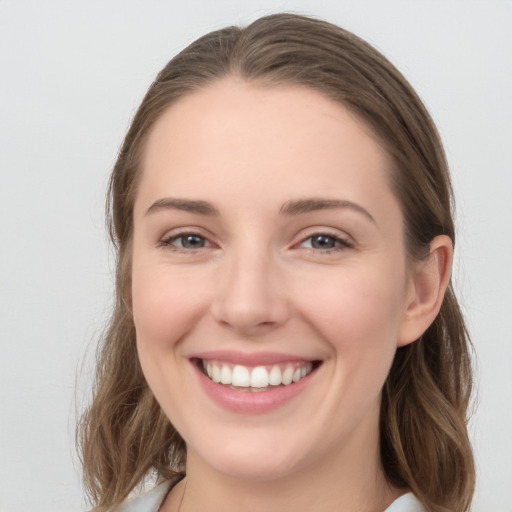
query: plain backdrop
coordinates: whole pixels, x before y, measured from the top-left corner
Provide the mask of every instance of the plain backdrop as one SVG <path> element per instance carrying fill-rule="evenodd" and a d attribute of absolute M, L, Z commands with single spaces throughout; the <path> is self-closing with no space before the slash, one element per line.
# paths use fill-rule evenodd
<path fill-rule="evenodd" d="M 108 174 L 132 115 L 155 74 L 178 51 L 203 33 L 230 24 L 245 24 L 262 15 L 285 10 L 317 15 L 351 30 L 374 44 L 405 74 L 429 108 L 442 135 L 452 169 L 458 204 L 457 258 L 454 277 L 471 330 L 477 355 L 478 407 L 471 424 L 478 468 L 478 486 L 474 509 L 478 512 L 511 512 L 512 506 L 512 207 L 512 1 L 458 1 L 264 0 L 110 1 L 46 1 L 0 0 L 0 488 L 0 512 L 71 512 L 86 509 L 73 442 L 76 414 L 86 403 L 91 382 L 91 359 L 110 307 L 113 258 L 108 249 L 103 218 L 104 194 Z"/>

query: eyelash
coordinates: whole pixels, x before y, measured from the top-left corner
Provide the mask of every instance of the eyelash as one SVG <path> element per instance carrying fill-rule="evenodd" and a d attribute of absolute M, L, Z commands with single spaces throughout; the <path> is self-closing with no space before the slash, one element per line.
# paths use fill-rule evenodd
<path fill-rule="evenodd" d="M 302 241 L 297 245 L 315 253 L 319 253 L 328 254 L 343 251 L 354 247 L 354 244 L 348 240 L 337 235 L 326 231 L 322 231 L 320 232 L 316 232 L 311 234 L 302 240 Z M 308 241 L 317 238 L 317 239 L 322 237 L 328 239 L 335 244 L 333 247 L 326 248 L 304 247 L 303 244 Z"/>
<path fill-rule="evenodd" d="M 354 247 L 353 243 L 346 239 L 327 231 L 320 231 L 311 234 L 304 238 L 297 244 L 292 247 L 297 248 L 302 248 L 317 254 L 319 253 L 328 254 L 343 251 Z M 195 252 L 207 248 L 214 247 L 213 243 L 209 241 L 207 237 L 200 233 L 193 231 L 182 231 L 184 232 L 175 233 L 170 236 L 163 239 L 158 243 L 160 247 L 168 248 L 177 252 Z M 312 239 L 324 237 L 335 244 L 333 247 L 323 248 L 307 247 L 303 245 L 308 241 L 312 244 Z M 194 237 L 199 239 L 205 244 L 198 247 L 184 247 L 183 242 L 186 237 Z M 174 243 L 181 239 L 181 247 Z"/>
<path fill-rule="evenodd" d="M 203 234 L 197 232 L 191 231 L 182 231 L 184 232 L 175 233 L 170 236 L 163 239 L 159 242 L 159 246 L 162 247 L 168 248 L 174 251 L 189 252 L 196 251 L 204 248 L 214 246 Z M 181 246 L 174 245 L 175 242 L 181 239 L 183 245 L 183 240 L 187 237 L 193 237 L 201 239 L 206 245 L 196 248 L 189 248 Z"/>

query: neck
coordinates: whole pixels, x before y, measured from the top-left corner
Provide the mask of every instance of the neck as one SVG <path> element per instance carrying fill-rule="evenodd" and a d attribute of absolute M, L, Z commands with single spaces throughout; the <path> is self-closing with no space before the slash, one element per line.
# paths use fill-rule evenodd
<path fill-rule="evenodd" d="M 172 493 L 161 512 L 187 512 L 198 510 L 205 512 L 212 512 L 220 510 L 224 512 L 258 512 L 262 510 L 269 512 L 281 512 L 286 509 L 296 512 L 332 512 L 340 510 L 354 512 L 382 512 L 403 492 L 389 485 L 385 478 L 380 459 L 377 440 L 369 453 L 367 445 L 362 452 L 352 446 L 341 453 L 331 453 L 321 458 L 321 463 L 310 464 L 282 477 L 269 480 L 254 480 L 242 479 L 220 473 L 206 464 L 190 449 L 187 459 L 187 469 L 186 488 L 184 483 Z"/>

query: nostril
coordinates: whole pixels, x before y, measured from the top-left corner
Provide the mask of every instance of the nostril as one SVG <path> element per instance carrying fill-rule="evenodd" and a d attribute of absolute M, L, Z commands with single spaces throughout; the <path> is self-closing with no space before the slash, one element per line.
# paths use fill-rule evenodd
<path fill-rule="evenodd" d="M 216 292 L 211 304 L 211 311 L 212 315 L 218 323 L 241 332 L 256 333 L 282 324 L 289 317 L 287 299 L 279 282 L 279 277 L 275 275 L 267 262 L 254 262 L 255 256 L 246 253 L 237 262 L 232 264 Z"/>

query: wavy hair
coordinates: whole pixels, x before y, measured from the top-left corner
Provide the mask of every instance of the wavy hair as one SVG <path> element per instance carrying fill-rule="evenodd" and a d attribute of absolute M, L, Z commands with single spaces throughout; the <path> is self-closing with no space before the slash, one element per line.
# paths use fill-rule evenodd
<path fill-rule="evenodd" d="M 182 97 L 228 75 L 269 87 L 284 84 L 297 84 L 313 89 L 350 109 L 374 131 L 389 154 L 393 164 L 392 187 L 403 213 L 407 249 L 411 258 L 419 259 L 428 253 L 430 243 L 435 236 L 445 234 L 455 241 L 452 192 L 447 163 L 440 138 L 432 120 L 418 96 L 397 69 L 376 49 L 350 32 L 322 20 L 291 14 L 277 14 L 261 18 L 244 28 L 230 27 L 212 32 L 197 40 L 172 59 L 158 75 L 145 96 L 126 135 L 112 173 L 108 192 L 107 221 L 117 256 L 116 299 L 110 323 L 97 354 L 97 370 L 92 403 L 83 416 L 77 430 L 85 485 L 92 503 L 100 510 L 107 510 L 119 503 L 150 474 L 161 480 L 171 478 L 184 471 L 186 445 L 160 408 L 145 380 L 137 356 L 135 330 L 128 305 L 131 282 L 131 247 L 133 231 L 133 206 L 141 171 L 140 163 L 149 131 L 163 112 Z M 469 510 L 475 483 L 474 463 L 467 431 L 467 419 L 472 383 L 469 338 L 459 306 L 450 283 L 439 315 L 418 341 L 398 349 L 382 393 L 380 428 L 381 460 L 387 479 L 396 486 L 410 488 L 429 512 L 464 512 Z"/>

